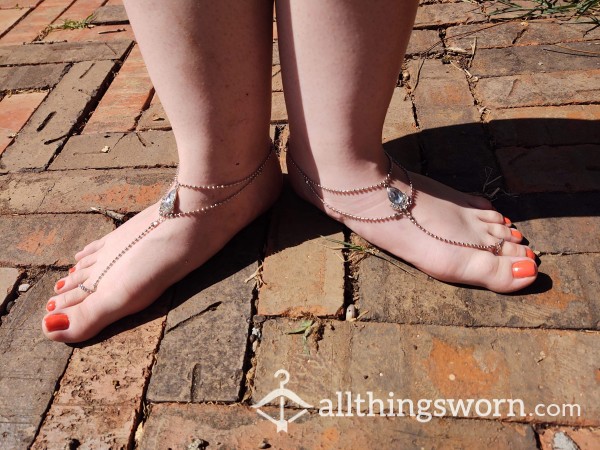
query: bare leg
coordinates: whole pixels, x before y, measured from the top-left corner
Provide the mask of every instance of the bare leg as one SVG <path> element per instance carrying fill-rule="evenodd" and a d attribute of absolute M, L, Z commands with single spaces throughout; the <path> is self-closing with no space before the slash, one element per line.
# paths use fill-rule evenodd
<path fill-rule="evenodd" d="M 173 127 L 180 160 L 179 181 L 196 185 L 219 184 L 239 180 L 251 174 L 269 153 L 271 32 L 272 3 L 268 0 L 245 2 L 232 1 L 182 0 L 168 4 L 159 0 L 127 0 L 126 8 L 154 85 Z M 94 293 L 88 294 L 78 288 L 79 282 L 89 288 L 114 257 L 158 217 L 158 204 L 151 206 L 105 237 L 90 244 L 76 255 L 77 263 L 68 277 L 58 281 L 55 295 L 48 303 L 49 314 L 43 319 L 43 330 L 50 339 L 67 342 L 78 342 L 92 337 L 109 324 L 146 307 L 171 285 L 202 264 L 215 253 L 237 232 L 269 207 L 278 196 L 281 180 L 280 170 L 276 158 L 271 158 L 264 171 L 233 200 L 204 214 L 167 220 L 135 245 L 105 276 Z M 184 212 L 215 203 L 234 191 L 226 190 L 198 191 L 183 189 L 179 191 L 178 208 Z"/>
<path fill-rule="evenodd" d="M 305 0 L 301 1 L 277 0 L 277 14 L 283 79 L 291 131 L 290 152 L 307 175 L 324 186 L 339 189 L 349 189 L 375 184 L 383 179 L 389 167 L 381 145 L 382 127 L 413 24 L 417 2 L 382 0 L 367 2 L 359 0 Z M 418 229 L 406 218 L 376 223 L 369 223 L 349 218 L 325 208 L 308 188 L 292 164 L 288 164 L 292 183 L 298 193 L 371 242 L 406 260 L 430 275 L 441 280 L 481 286 L 500 292 L 519 290 L 533 281 L 537 272 L 531 251 L 519 243 L 523 237 L 505 224 L 502 215 L 494 211 L 486 200 L 460 193 L 417 174 L 410 175 L 419 193 L 412 211 L 417 220 L 433 233 L 452 240 L 490 245 L 504 238 L 503 256 L 496 256 L 490 252 L 455 246 L 435 240 Z M 358 195 L 342 196 L 321 192 L 326 201 L 343 211 L 363 217 L 382 217 L 392 213 L 385 191 L 379 190 Z M 407 192 L 407 179 L 400 170 L 395 170 L 394 185 Z"/>

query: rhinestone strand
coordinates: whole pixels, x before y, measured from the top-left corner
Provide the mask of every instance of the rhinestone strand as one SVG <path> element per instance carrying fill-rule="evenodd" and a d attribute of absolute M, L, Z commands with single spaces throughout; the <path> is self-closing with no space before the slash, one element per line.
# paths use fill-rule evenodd
<path fill-rule="evenodd" d="M 159 214 L 158 220 L 154 221 L 114 258 L 105 268 L 93 284 L 92 288 L 88 288 L 82 284 L 77 285 L 80 289 L 89 294 L 94 293 L 99 283 L 106 274 L 114 265 L 121 258 L 136 244 L 166 220 L 196 215 L 209 211 L 228 202 L 236 197 L 262 173 L 268 161 L 273 156 L 274 150 L 272 145 L 269 153 L 258 168 L 251 174 L 243 179 L 235 182 L 219 185 L 196 186 L 179 183 L 176 174 L 173 185 L 173 188 L 169 190 L 162 200 L 174 189 L 176 190 L 180 187 L 201 190 L 222 189 L 238 185 L 243 183 L 242 187 L 224 199 L 207 206 L 195 210 L 177 213 Z"/>
<path fill-rule="evenodd" d="M 416 191 L 414 187 L 408 171 L 397 161 L 388 154 L 386 154 L 390 162 L 390 169 L 384 180 L 372 186 L 347 190 L 341 190 L 325 188 L 309 178 L 302 170 L 288 152 L 293 166 L 304 179 L 309 188 L 315 197 L 327 208 L 343 216 L 356 220 L 366 222 L 381 222 L 391 220 L 395 220 L 403 216 L 407 217 L 413 225 L 429 236 L 439 241 L 452 245 L 482 250 L 491 252 L 496 255 L 500 255 L 504 239 L 500 240 L 494 244 L 487 245 L 464 242 L 452 240 L 442 237 L 431 232 L 418 223 L 410 210 L 413 204 L 414 195 Z M 323 197 L 318 193 L 316 188 L 318 187 L 325 191 L 336 194 L 357 193 L 372 190 L 392 187 L 390 181 L 394 164 L 398 166 L 404 173 L 408 181 L 409 191 L 406 202 L 399 212 L 385 216 L 377 217 L 365 217 L 349 213 L 341 210 L 327 203 Z M 391 203 L 392 208 L 397 209 L 393 203 Z"/>

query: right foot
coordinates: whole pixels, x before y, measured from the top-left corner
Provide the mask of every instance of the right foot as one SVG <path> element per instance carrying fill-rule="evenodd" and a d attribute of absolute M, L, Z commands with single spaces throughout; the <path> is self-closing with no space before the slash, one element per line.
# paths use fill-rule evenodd
<path fill-rule="evenodd" d="M 151 304 L 170 286 L 200 266 L 216 253 L 240 230 L 269 208 L 278 197 L 281 187 L 281 173 L 277 156 L 271 155 L 263 171 L 239 195 L 223 205 L 204 213 L 180 218 L 167 219 L 137 243 L 107 272 L 98 285 L 96 292 L 87 294 L 77 286 L 81 283 L 89 289 L 108 264 L 145 229 L 158 218 L 159 203 L 152 205 L 101 239 L 89 244 L 74 256 L 77 262 L 68 276 L 58 281 L 55 286 L 56 295 L 51 298 L 47 304 L 48 314 L 43 318 L 42 328 L 47 337 L 52 340 L 71 343 L 84 341 L 94 336 L 107 326 L 125 316 L 138 312 Z M 179 189 L 177 203 L 179 211 L 189 211 L 215 203 L 234 192 L 239 187 L 198 192 L 187 189 Z M 180 180 L 192 184 L 194 180 Z"/>
<path fill-rule="evenodd" d="M 373 244 L 401 258 L 438 280 L 484 287 L 497 292 L 512 292 L 523 288 L 536 280 L 537 268 L 532 250 L 521 244 L 522 236 L 517 230 L 509 227 L 510 221 L 494 210 L 490 202 L 483 198 L 462 193 L 419 174 L 410 173 L 416 193 L 411 211 L 417 222 L 434 234 L 451 240 L 486 245 L 492 245 L 504 238 L 500 257 L 489 251 L 448 244 L 429 236 L 416 227 L 405 215 L 398 219 L 376 222 L 366 222 L 347 217 L 327 208 L 316 197 L 294 166 L 288 153 L 288 164 L 291 184 L 299 195 Z M 341 195 L 324 192 L 316 191 L 331 205 L 341 211 L 363 217 L 383 217 L 394 213 L 385 189 L 378 189 L 351 195 Z M 344 171 L 332 170 L 322 172 L 329 178 L 322 183 L 327 187 L 337 189 L 351 189 L 375 184 L 384 178 L 389 168 L 381 164 L 368 164 L 363 162 Z M 392 184 L 403 192 L 409 192 L 404 173 L 396 166 Z"/>

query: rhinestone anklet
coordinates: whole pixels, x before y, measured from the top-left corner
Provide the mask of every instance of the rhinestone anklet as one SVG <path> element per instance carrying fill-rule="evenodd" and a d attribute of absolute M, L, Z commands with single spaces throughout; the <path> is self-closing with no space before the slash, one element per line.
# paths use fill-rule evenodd
<path fill-rule="evenodd" d="M 408 218 L 412 224 L 429 236 L 435 239 L 448 244 L 492 252 L 496 255 L 501 255 L 504 238 L 493 244 L 487 245 L 456 241 L 442 237 L 431 232 L 425 228 L 416 220 L 411 211 L 416 190 L 414 187 L 408 171 L 386 152 L 390 167 L 386 176 L 381 182 L 370 186 L 344 190 L 325 187 L 311 179 L 298 165 L 288 151 L 289 158 L 296 171 L 302 176 L 313 195 L 328 209 L 336 213 L 354 220 L 366 222 L 379 222 L 398 219 L 404 216 Z M 331 205 L 318 193 L 317 189 L 337 195 L 350 195 L 363 193 L 369 191 L 386 189 L 388 198 L 390 202 L 390 206 L 395 212 L 386 216 L 376 217 L 366 217 L 353 214 L 343 211 Z M 398 166 L 404 174 L 408 182 L 409 190 L 408 194 L 392 186 L 391 182 L 394 165 Z"/>
<path fill-rule="evenodd" d="M 240 180 L 224 184 L 200 185 L 192 185 L 179 182 L 178 177 L 178 171 L 175 177 L 172 186 L 161 200 L 159 208 L 159 217 L 154 221 L 115 257 L 104 269 L 93 284 L 92 288 L 88 288 L 82 284 L 77 285 L 80 289 L 89 294 L 96 292 L 99 283 L 107 273 L 115 264 L 121 258 L 135 245 L 166 220 L 197 215 L 205 213 L 226 203 L 238 196 L 247 187 L 262 173 L 268 161 L 274 153 L 274 149 L 272 145 L 269 153 L 257 169 L 248 176 Z M 219 201 L 198 209 L 182 212 L 175 212 L 175 203 L 179 189 L 184 188 L 194 190 L 211 190 L 231 188 L 237 186 L 241 186 L 230 195 Z"/>

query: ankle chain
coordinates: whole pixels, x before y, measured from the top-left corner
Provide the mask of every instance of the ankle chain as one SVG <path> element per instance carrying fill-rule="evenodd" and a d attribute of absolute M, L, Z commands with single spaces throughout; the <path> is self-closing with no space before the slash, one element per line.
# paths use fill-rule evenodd
<path fill-rule="evenodd" d="M 504 238 L 494 244 L 486 245 L 456 241 L 439 236 L 431 232 L 418 223 L 411 211 L 414 203 L 415 190 L 408 171 L 398 162 L 386 153 L 390 164 L 390 168 L 385 178 L 380 182 L 370 186 L 344 190 L 340 189 L 326 188 L 313 180 L 301 169 L 288 151 L 289 159 L 296 170 L 302 177 L 312 193 L 326 208 L 336 213 L 354 220 L 366 222 L 380 222 L 398 219 L 403 216 L 407 217 L 412 224 L 429 236 L 435 239 L 448 244 L 482 250 L 491 252 L 496 255 L 501 255 Z M 335 195 L 345 195 L 362 193 L 373 190 L 386 189 L 391 208 L 395 211 L 392 215 L 377 217 L 364 217 L 343 211 L 331 205 L 317 192 L 317 188 Z M 391 181 L 394 165 L 398 166 L 403 172 L 408 182 L 409 190 L 407 194 L 392 186 Z"/>
<path fill-rule="evenodd" d="M 199 186 L 180 183 L 178 180 L 178 170 L 175 176 L 173 185 L 161 200 L 158 219 L 154 221 L 114 258 L 105 268 L 93 284 L 92 288 L 88 288 L 81 283 L 78 287 L 83 291 L 90 294 L 95 292 L 99 283 L 106 274 L 114 265 L 121 258 L 135 245 L 166 220 L 196 215 L 207 212 L 224 204 L 241 194 L 243 190 L 251 184 L 263 171 L 268 161 L 272 156 L 274 152 L 274 148 L 272 144 L 268 154 L 258 168 L 248 176 L 241 180 L 219 185 L 203 185 Z M 224 189 L 241 185 L 243 185 L 234 192 L 222 200 L 201 208 L 189 211 L 175 213 L 175 203 L 179 189 L 184 188 L 196 190 L 207 190 Z"/>

